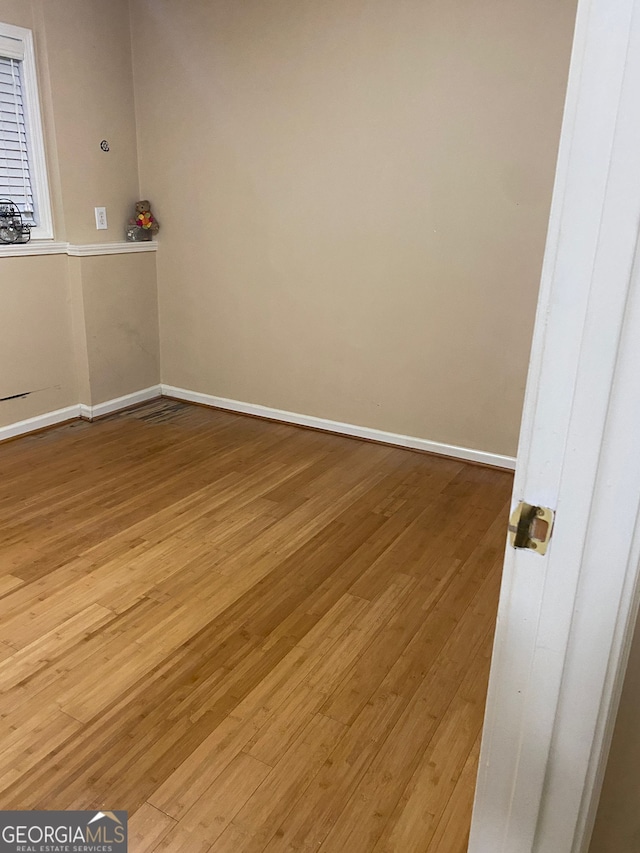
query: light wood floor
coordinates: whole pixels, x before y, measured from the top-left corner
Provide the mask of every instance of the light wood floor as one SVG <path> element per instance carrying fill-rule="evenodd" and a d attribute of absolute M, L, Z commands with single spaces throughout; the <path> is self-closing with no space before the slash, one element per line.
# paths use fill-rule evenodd
<path fill-rule="evenodd" d="M 104 808 L 129 810 L 132 853 L 164 851 L 191 853 L 464 853 L 466 846 L 511 484 L 509 473 L 164 400 L 91 424 L 76 422 L 0 446 L 0 809 Z"/>

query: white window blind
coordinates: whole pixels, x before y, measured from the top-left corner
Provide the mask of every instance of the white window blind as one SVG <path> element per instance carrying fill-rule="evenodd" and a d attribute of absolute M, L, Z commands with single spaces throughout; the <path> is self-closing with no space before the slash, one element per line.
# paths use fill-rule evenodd
<path fill-rule="evenodd" d="M 38 90 L 34 36 L 31 30 L 0 22 L 0 198 L 8 198 L 19 208 L 26 223 L 32 226 L 31 237 L 37 240 L 52 239 L 53 229 L 44 138 Z"/>
<path fill-rule="evenodd" d="M 0 197 L 12 200 L 24 215 L 26 221 L 32 222 L 35 208 L 29 157 L 27 127 L 25 119 L 25 108 L 23 95 L 22 62 L 16 59 L 0 55 Z"/>

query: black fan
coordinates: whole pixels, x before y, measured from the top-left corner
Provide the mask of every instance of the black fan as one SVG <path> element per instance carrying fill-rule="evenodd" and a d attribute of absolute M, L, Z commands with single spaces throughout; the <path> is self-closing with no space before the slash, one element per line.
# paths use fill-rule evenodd
<path fill-rule="evenodd" d="M 5 199 L 0 199 L 0 243 L 26 243 L 30 240 L 31 234 L 31 230 L 30 226 L 22 222 L 22 215 L 16 206 L 12 201 Z"/>

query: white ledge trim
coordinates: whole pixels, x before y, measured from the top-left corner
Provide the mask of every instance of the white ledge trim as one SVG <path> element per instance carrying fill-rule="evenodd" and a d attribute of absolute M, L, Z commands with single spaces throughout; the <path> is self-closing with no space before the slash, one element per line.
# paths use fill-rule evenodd
<path fill-rule="evenodd" d="M 157 251 L 158 244 L 155 240 L 146 242 L 120 242 L 97 244 L 84 244 L 80 245 L 68 244 L 67 254 L 71 256 L 83 257 L 90 256 L 131 253 L 152 252 Z"/>
<path fill-rule="evenodd" d="M 235 412 L 317 429 L 372 441 L 436 454 L 511 470 L 515 468 L 516 458 L 480 450 L 437 442 L 422 438 L 383 431 L 373 428 L 334 421 L 318 417 L 271 408 L 261 405 L 223 398 L 163 384 L 162 389 L 162 396 Z"/>
<path fill-rule="evenodd" d="M 118 242 L 94 244 L 74 244 L 63 242 L 39 241 L 32 241 L 26 244 L 14 245 L 0 245 L 0 257 L 16 257 L 65 254 L 69 256 L 80 257 L 147 252 L 157 252 L 158 245 L 157 241 L 139 242 Z"/>

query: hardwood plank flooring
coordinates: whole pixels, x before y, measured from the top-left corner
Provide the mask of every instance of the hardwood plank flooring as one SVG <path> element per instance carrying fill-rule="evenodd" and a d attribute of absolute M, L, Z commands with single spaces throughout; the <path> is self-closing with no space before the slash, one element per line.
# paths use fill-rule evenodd
<path fill-rule="evenodd" d="M 451 460 L 164 400 L 90 424 L 77 421 L 0 446 L 0 809 L 108 808 L 129 810 L 131 853 L 463 853 L 466 849 L 512 479 L 511 474 Z"/>

